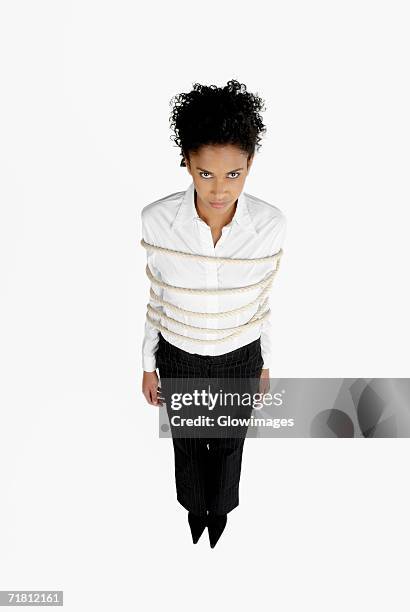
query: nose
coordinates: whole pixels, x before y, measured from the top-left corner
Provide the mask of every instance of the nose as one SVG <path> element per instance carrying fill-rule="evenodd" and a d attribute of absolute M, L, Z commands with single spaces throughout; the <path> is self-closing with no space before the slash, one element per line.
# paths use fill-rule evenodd
<path fill-rule="evenodd" d="M 215 201 L 224 201 L 226 198 L 226 193 L 222 184 L 220 187 L 215 189 L 211 191 L 211 196 L 214 202 Z"/>
<path fill-rule="evenodd" d="M 230 180 L 222 176 L 218 177 L 214 176 L 214 178 L 212 181 L 212 189 L 215 193 L 215 195 L 222 194 L 225 190 L 225 188 L 227 184 L 227 180 Z"/>

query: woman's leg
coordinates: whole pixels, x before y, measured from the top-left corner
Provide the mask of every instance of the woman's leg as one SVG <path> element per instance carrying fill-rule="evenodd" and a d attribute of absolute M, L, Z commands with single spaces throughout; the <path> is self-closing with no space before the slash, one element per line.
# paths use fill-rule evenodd
<path fill-rule="evenodd" d="M 174 451 L 175 479 L 177 499 L 184 508 L 198 516 L 206 516 L 207 512 L 207 464 L 208 456 L 207 439 L 196 437 L 180 437 L 177 427 L 171 427 L 171 431 Z M 172 416 L 179 414 L 171 408 L 171 396 L 175 393 L 181 394 L 190 393 L 205 381 L 203 363 L 194 355 L 181 350 L 166 341 L 160 333 L 158 350 L 156 354 L 162 394 L 165 400 L 170 426 Z"/>
<path fill-rule="evenodd" d="M 208 509 L 213 513 L 221 515 L 226 514 L 239 505 L 239 487 L 244 443 L 247 431 L 247 425 L 240 428 L 231 428 L 231 432 L 234 431 L 234 437 L 215 437 L 209 439 L 209 453 L 208 470 L 206 476 L 210 492 Z M 259 339 L 243 347 L 211 361 L 210 376 L 213 380 L 214 392 L 221 390 L 226 393 L 238 393 L 240 397 L 250 396 L 257 391 L 258 384 L 263 364 Z M 218 407 L 219 413 L 243 418 L 252 416 L 252 404 L 248 405 L 243 404 L 237 408 L 227 405 Z"/>

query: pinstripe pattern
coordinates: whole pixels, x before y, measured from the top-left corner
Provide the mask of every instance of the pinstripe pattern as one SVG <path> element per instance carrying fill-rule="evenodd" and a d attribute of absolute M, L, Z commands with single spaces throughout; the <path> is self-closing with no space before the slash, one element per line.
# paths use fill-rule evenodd
<path fill-rule="evenodd" d="M 226 514 L 239 505 L 239 486 L 243 449 L 246 433 L 246 429 L 243 437 L 229 438 L 224 437 L 206 438 L 183 438 L 173 437 L 177 499 L 184 508 L 198 515 L 205 515 L 207 510 L 219 514 Z M 200 379 L 204 389 L 209 388 L 205 378 L 259 378 L 263 364 L 260 338 L 246 345 L 222 355 L 212 356 L 189 353 L 171 344 L 160 333 L 156 358 L 160 379 Z M 176 381 L 172 380 L 170 386 L 165 390 L 161 384 L 169 415 L 169 403 L 167 399 L 170 393 L 188 391 L 189 387 L 183 380 Z"/>

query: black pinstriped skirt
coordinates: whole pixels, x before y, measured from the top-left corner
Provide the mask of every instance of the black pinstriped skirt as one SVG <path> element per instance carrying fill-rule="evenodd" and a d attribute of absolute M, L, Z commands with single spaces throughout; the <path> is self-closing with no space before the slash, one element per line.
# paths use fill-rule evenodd
<path fill-rule="evenodd" d="M 183 507 L 198 515 L 205 515 L 207 510 L 219 514 L 226 514 L 239 505 L 239 487 L 243 449 L 246 432 L 241 436 L 229 437 L 183 437 L 175 436 L 171 427 L 174 451 L 175 467 L 175 478 L 177 499 Z M 166 403 L 169 417 L 171 417 L 169 400 L 171 389 L 175 390 L 177 383 L 179 390 L 183 391 L 184 381 L 175 381 L 172 379 L 240 378 L 242 386 L 249 379 L 259 379 L 263 364 L 260 338 L 235 350 L 216 356 L 193 354 L 178 348 L 167 341 L 159 331 L 159 341 L 156 357 L 161 389 Z M 166 378 L 172 380 L 172 384 L 168 387 Z M 250 407 L 248 414 L 252 411 Z"/>

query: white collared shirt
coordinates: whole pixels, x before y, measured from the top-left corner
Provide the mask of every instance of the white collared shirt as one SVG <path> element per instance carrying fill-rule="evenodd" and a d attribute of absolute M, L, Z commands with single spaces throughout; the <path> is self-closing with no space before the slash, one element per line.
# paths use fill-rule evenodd
<path fill-rule="evenodd" d="M 195 187 L 193 181 L 186 190 L 170 194 L 145 206 L 141 211 L 142 235 L 144 241 L 155 246 L 207 256 L 251 259 L 273 255 L 281 249 L 286 233 L 286 217 L 279 208 L 243 191 L 239 196 L 234 216 L 230 222 L 222 228 L 222 234 L 214 247 L 211 229 L 198 215 L 195 205 Z M 223 262 L 218 263 L 171 255 L 160 251 L 147 249 L 147 264 L 154 277 L 170 285 L 188 288 L 213 289 L 239 287 L 257 283 L 276 267 L 272 262 L 236 264 Z M 269 368 L 272 363 L 274 349 L 271 336 L 274 317 L 274 307 L 270 304 L 271 313 L 261 322 L 251 326 L 235 337 L 224 341 L 212 342 L 224 336 L 222 332 L 217 335 L 200 331 L 194 337 L 210 340 L 206 343 L 194 342 L 189 338 L 193 331 L 171 322 L 154 316 L 164 327 L 184 337 L 178 337 L 161 330 L 163 337 L 175 346 L 185 351 L 202 355 L 220 355 L 234 350 L 260 338 L 264 368 Z M 212 313 L 236 309 L 256 299 L 261 287 L 242 293 L 208 294 L 204 295 L 181 293 L 151 283 L 152 290 L 165 301 L 190 311 Z M 257 306 L 234 313 L 227 318 L 193 318 L 157 302 L 149 296 L 149 303 L 161 313 L 192 326 L 223 329 L 235 327 L 247 323 L 257 311 Z M 142 366 L 144 371 L 150 372 L 156 369 L 156 354 L 160 332 L 146 319 L 142 350 Z M 275 290 L 275 277 L 270 291 Z"/>

